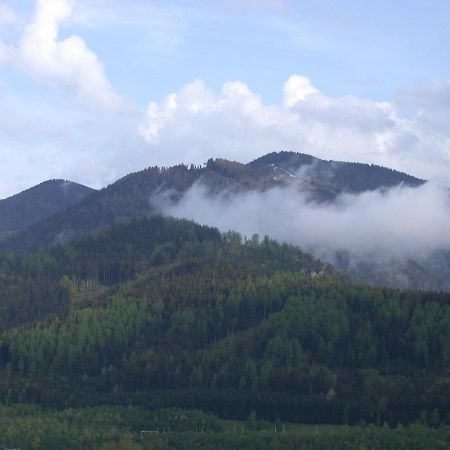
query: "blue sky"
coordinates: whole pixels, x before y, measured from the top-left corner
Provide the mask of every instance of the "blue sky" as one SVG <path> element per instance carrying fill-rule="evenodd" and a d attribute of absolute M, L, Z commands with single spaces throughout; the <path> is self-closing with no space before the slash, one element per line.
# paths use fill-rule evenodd
<path fill-rule="evenodd" d="M 0 199 L 48 178 L 69 178 L 98 188 L 127 173 L 153 164 L 200 163 L 212 155 L 247 161 L 265 152 L 287 149 L 311 153 L 323 158 L 361 161 L 386 165 L 427 178 L 446 179 L 450 163 L 450 47 L 450 3 L 446 1 L 359 1 L 219 0 L 215 1 L 81 0 L 0 0 Z M 205 153 L 204 140 L 209 142 Z"/>

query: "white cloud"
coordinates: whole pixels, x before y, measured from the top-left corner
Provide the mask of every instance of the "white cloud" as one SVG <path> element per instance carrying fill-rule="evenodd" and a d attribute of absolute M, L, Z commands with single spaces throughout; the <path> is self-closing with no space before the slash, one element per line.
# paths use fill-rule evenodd
<path fill-rule="evenodd" d="M 224 85 L 219 96 L 205 86 L 203 82 L 198 80 L 184 87 L 177 93 L 170 94 L 161 104 L 151 102 L 148 107 L 146 120 L 140 128 L 141 134 L 148 140 L 154 152 L 155 159 L 163 164 L 170 164 L 182 161 L 199 163 L 204 161 L 210 156 L 218 156 L 241 159 L 250 156 L 263 153 L 266 149 L 276 149 L 283 136 L 289 133 L 289 123 L 284 123 L 285 130 L 280 133 L 279 125 L 284 122 L 282 113 L 276 108 L 264 106 L 259 96 L 255 94 L 242 82 L 229 82 Z M 203 144 L 206 139 L 209 143 L 209 154 L 203 152 Z M 262 139 L 266 145 L 257 148 Z"/>
<path fill-rule="evenodd" d="M 153 199 L 155 203 L 164 213 L 177 217 L 192 219 L 200 223 L 218 227 L 222 231 L 236 230 L 248 236 L 257 233 L 261 236 L 268 235 L 281 241 L 297 245 L 321 258 L 333 261 L 337 251 L 348 251 L 356 261 L 362 260 L 380 263 L 395 258 L 407 258 L 422 259 L 439 250 L 450 250 L 450 236 L 448 232 L 448 224 L 450 220 L 450 208 L 448 191 L 430 182 L 418 188 L 400 186 L 386 191 L 373 191 L 356 195 L 344 194 L 338 197 L 335 203 L 311 203 L 296 187 L 276 188 L 263 192 L 250 192 L 231 195 L 227 192 L 213 197 L 201 184 L 195 184 L 176 205 L 162 197 Z"/>
<path fill-rule="evenodd" d="M 73 35 L 63 39 L 59 39 L 59 33 L 61 25 L 64 21 L 70 18 L 73 12 L 73 0 L 37 0 L 33 20 L 26 26 L 22 35 L 16 45 L 8 46 L 0 41 L 0 62 L 12 62 L 19 66 L 26 72 L 48 83 L 62 85 L 75 90 L 79 96 L 88 104 L 112 109 L 116 108 L 122 104 L 122 100 L 114 91 L 106 77 L 104 69 L 96 54 L 90 50 L 84 40 L 79 35 Z M 8 8 L 0 9 L 0 19 L 12 21 L 15 16 Z"/>
<path fill-rule="evenodd" d="M 86 100 L 92 101 L 109 108 L 117 107 L 120 103 L 120 98 L 114 91 L 106 78 L 103 67 L 96 55 L 87 46 L 84 40 L 79 35 L 73 35 L 63 40 L 58 40 L 58 36 L 60 24 L 72 14 L 72 0 L 38 0 L 35 15 L 33 20 L 26 29 L 19 46 L 21 54 L 21 60 L 27 69 L 46 79 L 70 86 L 75 88 L 79 95 Z"/>
<path fill-rule="evenodd" d="M 289 108 L 293 106 L 300 101 L 304 100 L 309 95 L 314 94 L 319 92 L 311 83 L 310 79 L 307 77 L 299 75 L 292 75 L 286 82 L 284 85 L 284 105 Z"/>
<path fill-rule="evenodd" d="M 140 127 L 140 132 L 147 140 L 155 160 L 166 165 L 182 161 L 200 163 L 210 157 L 223 157 L 245 162 L 266 153 L 279 150 L 290 150 L 308 153 L 328 159 L 347 160 L 380 164 L 406 171 L 421 177 L 431 178 L 445 175 L 450 165 L 450 130 L 448 126 L 450 114 L 446 100 L 450 95 L 450 83 L 444 83 L 426 88 L 406 91 L 390 102 L 377 102 L 350 96 L 339 98 L 330 97 L 321 93 L 313 86 L 308 78 L 300 75 L 292 75 L 283 86 L 283 102 L 275 105 L 265 104 L 260 96 L 240 81 L 226 83 L 220 93 L 215 93 L 199 80 L 185 86 L 178 92 L 170 94 L 162 103 L 149 103 L 146 119 Z M 204 153 L 204 140 L 208 141 L 208 154 Z"/>

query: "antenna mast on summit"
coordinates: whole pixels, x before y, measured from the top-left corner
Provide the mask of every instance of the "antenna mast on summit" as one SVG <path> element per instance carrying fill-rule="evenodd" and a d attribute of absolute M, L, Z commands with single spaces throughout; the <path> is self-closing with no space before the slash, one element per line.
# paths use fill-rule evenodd
<path fill-rule="evenodd" d="M 207 151 L 208 147 L 208 141 L 205 139 L 203 143 L 204 155 L 204 164 L 206 167 L 207 163 L 208 157 Z"/>

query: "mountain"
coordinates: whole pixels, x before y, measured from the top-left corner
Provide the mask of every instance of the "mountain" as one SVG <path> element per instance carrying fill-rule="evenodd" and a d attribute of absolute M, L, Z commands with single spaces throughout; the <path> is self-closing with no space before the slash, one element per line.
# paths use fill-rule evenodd
<path fill-rule="evenodd" d="M 154 198 L 163 195 L 176 202 L 196 183 L 201 183 L 212 197 L 265 190 L 288 185 L 308 194 L 313 202 L 331 202 L 339 192 L 360 192 L 403 184 L 419 186 L 422 181 L 385 169 L 362 165 L 348 166 L 325 162 L 302 163 L 308 156 L 275 153 L 248 165 L 222 160 L 211 160 L 203 167 L 152 168 L 133 174 L 47 218 L 5 241 L 16 253 L 0 253 L 0 447 L 57 450 L 100 449 L 224 449 L 364 448 L 376 450 L 407 448 L 425 450 L 450 448 L 450 294 L 382 288 L 353 283 L 333 268 L 296 247 L 256 236 L 249 238 L 190 221 L 157 215 Z M 325 177 L 326 166 L 337 174 Z M 350 181 L 342 174 L 355 171 Z"/>
<path fill-rule="evenodd" d="M 39 414 L 35 406 L 55 408 L 72 417 L 75 408 L 105 408 L 104 426 L 106 430 L 119 419 L 108 407 L 126 406 L 131 414 L 135 407 L 150 411 L 173 407 L 212 412 L 225 419 L 243 420 L 253 413 L 264 420 L 322 424 L 387 423 L 383 429 L 420 420 L 433 426 L 449 421 L 450 308 L 450 295 L 377 288 L 350 284 L 329 267 L 294 247 L 267 239 L 244 239 L 236 233 L 220 234 L 219 230 L 187 221 L 157 216 L 135 220 L 87 235 L 68 244 L 19 256 L 0 255 L 0 305 L 0 400 L 9 413 L 19 411 L 17 403 L 34 404 L 27 416 Z M 0 434 L 10 439 L 21 437 L 1 423 Z M 152 426 L 139 421 L 130 426 L 135 433 Z M 54 444 L 48 448 L 84 448 Z M 83 412 L 73 425 L 80 428 Z M 257 448 L 293 448 L 265 445 Z M 218 448 L 213 444 L 194 448 Z M 23 427 L 27 436 L 32 426 Z"/>
<path fill-rule="evenodd" d="M 67 242 L 92 230 L 104 228 L 133 217 L 148 215 L 159 211 L 152 200 L 158 195 L 168 196 L 172 201 L 177 201 L 196 183 L 201 183 L 210 195 L 256 191 L 265 191 L 274 187 L 295 186 L 298 190 L 307 194 L 312 201 L 331 201 L 342 192 L 356 193 L 399 185 L 420 186 L 424 181 L 393 170 L 372 165 L 319 160 L 311 156 L 292 152 L 282 152 L 269 154 L 247 164 L 243 164 L 222 159 L 210 160 L 203 166 L 190 166 L 180 165 L 167 168 L 152 167 L 139 172 L 128 175 L 107 187 L 88 196 L 82 201 L 41 220 L 20 233 L 0 243 L 0 251 L 24 252 L 39 247 L 45 247 Z"/>
<path fill-rule="evenodd" d="M 311 192 L 316 200 L 332 200 L 338 195 L 344 192 L 354 194 L 385 188 L 390 188 L 402 184 L 407 186 L 416 187 L 422 185 L 425 181 L 404 173 L 380 166 L 357 163 L 331 161 L 327 161 L 308 155 L 291 152 L 274 152 L 250 162 L 247 166 L 260 171 L 275 179 L 289 180 L 299 182 L 303 191 Z"/>
<path fill-rule="evenodd" d="M 11 233 L 23 230 L 36 223 L 84 199 L 95 190 L 77 183 L 63 180 L 49 180 L 6 199 L 0 201 L 0 233 Z"/>

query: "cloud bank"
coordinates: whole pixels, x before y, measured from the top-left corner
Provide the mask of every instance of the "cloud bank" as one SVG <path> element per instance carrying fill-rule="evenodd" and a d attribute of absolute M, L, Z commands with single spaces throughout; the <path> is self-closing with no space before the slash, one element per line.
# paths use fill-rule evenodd
<path fill-rule="evenodd" d="M 445 82 L 405 91 L 389 102 L 379 102 L 350 96 L 339 98 L 330 97 L 321 93 L 306 76 L 295 74 L 288 79 L 282 88 L 283 98 L 279 104 L 265 104 L 261 96 L 240 81 L 224 83 L 220 93 L 216 93 L 200 80 L 194 81 L 168 96 L 160 103 L 152 102 L 148 105 L 146 117 L 139 130 L 148 143 L 156 159 L 167 165 L 181 161 L 199 163 L 210 157 L 222 157 L 246 162 L 263 154 L 277 150 L 290 150 L 309 153 L 322 158 L 373 163 L 399 169 L 424 178 L 446 177 L 450 163 L 450 144 L 449 113 L 450 82 Z M 208 153 L 204 152 L 204 141 L 208 142 Z"/>
<path fill-rule="evenodd" d="M 450 235 L 447 230 L 450 219 L 450 196 L 448 191 L 434 183 L 427 183 L 418 188 L 401 186 L 384 191 L 373 191 L 357 195 L 341 194 L 334 203 L 312 203 L 294 187 L 275 188 L 265 192 L 251 192 L 234 195 L 227 193 L 212 197 L 201 184 L 195 184 L 177 204 L 171 203 L 163 197 L 153 200 L 163 213 L 180 218 L 185 218 L 216 227 L 223 231 L 236 230 L 247 236 L 257 233 L 261 236 L 267 235 L 280 241 L 296 245 L 320 258 L 333 262 L 337 252 L 349 252 L 354 262 L 366 261 L 387 262 L 394 258 L 406 259 L 411 258 L 418 260 L 429 257 L 436 250 L 450 250 Z"/>

